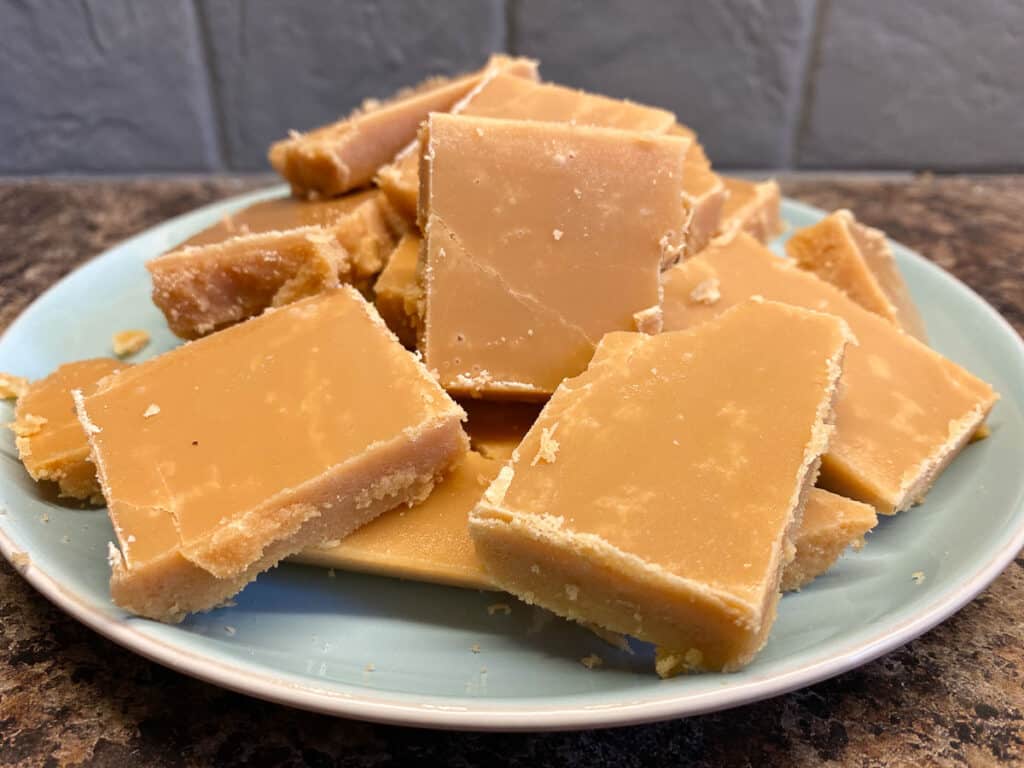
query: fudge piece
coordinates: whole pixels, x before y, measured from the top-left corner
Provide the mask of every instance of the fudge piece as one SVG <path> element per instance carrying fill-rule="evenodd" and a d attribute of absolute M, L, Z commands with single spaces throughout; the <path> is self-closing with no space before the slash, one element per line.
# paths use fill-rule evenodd
<path fill-rule="evenodd" d="M 240 236 L 270 232 L 286 231 L 303 227 L 317 226 L 324 227 L 338 223 L 360 205 L 378 197 L 374 190 L 365 190 L 340 197 L 316 200 L 302 200 L 292 197 L 283 197 L 260 201 L 238 211 L 226 215 L 212 225 L 184 241 L 177 247 L 210 245 Z"/>
<path fill-rule="evenodd" d="M 500 461 L 508 460 L 533 425 L 542 409 L 542 404 L 504 401 L 491 401 L 471 399 L 459 401 L 469 417 L 464 427 L 469 437 L 472 448 L 488 458 Z"/>
<path fill-rule="evenodd" d="M 531 67 L 536 72 L 536 62 L 498 55 L 492 57 L 485 68 L 479 72 L 454 79 L 434 78 L 383 103 L 369 102 L 343 120 L 305 133 L 292 132 L 289 137 L 272 145 L 269 152 L 270 163 L 290 184 L 295 195 L 301 197 L 334 196 L 368 184 L 380 168 L 415 138 L 418 127 L 430 112 L 445 112 L 479 84 L 484 75 L 511 65 Z"/>
<path fill-rule="evenodd" d="M 460 426 L 463 411 L 447 397 L 422 365 L 396 341 L 373 309 L 353 288 L 346 287 L 277 309 L 106 378 L 93 394 L 75 393 L 78 415 L 85 428 L 120 547 L 111 551 L 114 602 L 140 615 L 174 622 L 189 612 L 213 608 L 283 558 L 325 540 L 341 538 L 390 508 L 425 498 L 437 477 L 466 450 L 468 442 Z"/>
<path fill-rule="evenodd" d="M 153 300 L 165 316 L 172 331 L 184 339 L 196 338 L 257 315 L 268 307 L 278 306 L 349 283 L 366 290 L 371 279 L 380 271 L 395 242 L 382 194 L 373 192 L 342 204 L 305 203 L 283 204 L 268 221 L 248 209 L 234 218 L 243 225 L 221 224 L 214 228 L 224 232 L 231 226 L 244 226 L 248 234 L 239 234 L 224 240 L 184 246 L 147 262 L 153 285 Z M 328 223 L 281 229 L 264 229 L 279 224 L 287 225 L 309 218 L 321 218 Z M 291 206 L 320 206 L 320 214 L 302 214 Z M 200 236 L 201 240 L 219 235 L 208 230 Z"/>
<path fill-rule="evenodd" d="M 409 232 L 402 237 L 374 285 L 374 302 L 382 318 L 405 346 L 415 347 L 419 322 L 419 305 L 421 294 L 417 272 L 417 267 L 422 240 L 416 232 Z"/>
<path fill-rule="evenodd" d="M 550 83 L 541 83 L 505 70 L 488 76 L 462 101 L 453 107 L 452 113 L 468 116 L 556 122 L 659 133 L 664 133 L 675 125 L 675 116 L 667 111 L 581 91 Z M 412 218 L 416 217 L 419 188 L 419 146 L 414 144 L 408 147 L 378 174 L 377 182 L 397 210 Z"/>
<path fill-rule="evenodd" d="M 468 530 L 468 516 L 501 468 L 503 460 L 493 460 L 471 450 L 435 487 L 427 499 L 410 508 L 400 507 L 382 515 L 343 539 L 309 549 L 291 558 L 295 562 L 323 567 L 480 590 L 499 590 L 478 558 Z M 781 583 L 782 591 L 798 590 L 829 569 L 847 547 L 862 548 L 864 535 L 878 522 L 872 506 L 841 497 L 819 488 L 808 490 L 802 517 L 793 535 L 795 558 L 784 567 Z M 607 630 L 587 625 L 603 637 Z"/>
<path fill-rule="evenodd" d="M 669 130 L 669 134 L 682 136 L 690 139 L 692 143 L 686 159 L 684 177 L 685 207 L 689 214 L 687 243 L 684 256 L 688 257 L 702 250 L 720 230 L 725 204 L 728 197 L 728 193 L 722 177 L 712 171 L 710 162 L 694 131 L 685 125 L 676 124 Z"/>
<path fill-rule="evenodd" d="M 860 344 L 848 352 L 841 393 L 836 406 L 836 434 L 823 461 L 819 485 L 842 495 L 872 504 L 882 514 L 893 514 L 921 501 L 936 478 L 972 435 L 998 398 L 990 386 L 875 314 L 864 309 L 837 288 L 798 268 L 792 260 L 779 258 L 749 235 L 740 232 L 735 237 L 718 240 L 697 256 L 665 272 L 663 281 L 665 329 L 691 328 L 756 295 L 833 314 L 846 319 Z"/>
<path fill-rule="evenodd" d="M 829 569 L 849 546 L 859 550 L 863 546 L 865 534 L 877 525 L 877 513 L 870 505 L 840 496 L 819 488 L 814 488 L 809 491 L 798 529 L 794 537 L 795 557 L 784 569 L 781 585 L 783 591 L 798 590 Z"/>
<path fill-rule="evenodd" d="M 538 604 L 565 617 L 650 641 L 659 646 L 659 674 L 670 675 L 686 669 L 734 670 L 746 664 L 764 644 L 774 619 L 782 569 L 793 557 L 792 535 L 831 431 L 829 420 L 849 331 L 840 318 L 772 302 L 749 302 L 692 331 L 655 335 L 615 333 L 606 335 L 586 372 L 561 384 L 509 463 L 505 465 L 470 516 L 470 532 L 481 560 L 496 583 L 529 603 Z"/>
<path fill-rule="evenodd" d="M 299 562 L 321 566 L 475 589 L 496 589 L 477 558 L 468 530 L 468 515 L 499 471 L 501 464 L 470 451 L 436 486 L 426 499 L 412 507 L 395 509 L 382 515 L 340 541 L 307 550 L 293 559 Z"/>
<path fill-rule="evenodd" d="M 18 399 L 15 410 L 15 420 L 10 426 L 15 433 L 18 453 L 29 475 L 36 481 L 51 481 L 57 484 L 60 496 L 83 500 L 95 505 L 103 505 L 104 501 L 92 461 L 87 437 L 77 418 L 71 392 L 74 388 L 90 393 L 100 380 L 128 365 L 109 358 L 96 358 L 65 364 L 43 379 L 32 382 Z"/>
<path fill-rule="evenodd" d="M 736 178 L 722 177 L 728 195 L 723 205 L 720 235 L 729 236 L 742 231 L 765 243 L 780 234 L 784 228 L 780 215 L 781 197 L 777 182 L 770 180 L 759 182 L 752 182 Z"/>
<path fill-rule="evenodd" d="M 680 254 L 685 242 L 685 218 L 681 202 L 684 158 L 690 142 L 684 138 L 564 124 L 434 114 L 425 126 L 420 202 L 425 223 L 424 314 L 419 347 L 428 367 L 436 371 L 444 388 L 456 394 L 509 399 L 545 399 L 563 379 L 584 370 L 601 335 L 611 330 L 659 330 L 660 264 Z"/>
<path fill-rule="evenodd" d="M 880 315 L 925 343 L 927 339 L 924 323 L 897 268 L 894 257 L 883 232 L 859 223 L 849 210 L 837 210 L 814 225 L 795 231 L 786 244 L 786 250 L 799 266 L 841 289 L 852 299 L 865 308 Z"/>

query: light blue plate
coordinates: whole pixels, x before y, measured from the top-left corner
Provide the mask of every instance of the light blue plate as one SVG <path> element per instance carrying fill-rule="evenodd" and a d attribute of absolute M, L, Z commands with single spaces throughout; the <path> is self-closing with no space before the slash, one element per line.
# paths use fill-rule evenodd
<path fill-rule="evenodd" d="M 237 604 L 169 626 L 125 615 L 109 602 L 106 545 L 114 536 L 104 511 L 69 509 L 39 490 L 21 468 L 8 430 L 0 437 L 0 548 L 6 557 L 25 551 L 31 562 L 21 570 L 36 588 L 78 619 L 127 648 L 186 673 L 246 693 L 300 707 L 357 718 L 436 727 L 533 730 L 618 725 L 680 716 L 738 705 L 791 690 L 855 667 L 916 637 L 961 607 L 996 577 L 1024 544 L 1024 352 L 1020 338 L 993 309 L 958 281 L 907 249 L 896 246 L 896 254 L 938 350 L 992 383 L 1003 396 L 991 419 L 992 437 L 969 447 L 941 478 L 924 505 L 881 523 L 862 552 L 850 555 L 803 592 L 784 597 L 770 641 L 754 663 L 740 673 L 700 675 L 661 681 L 652 674 L 651 649 L 641 646 L 633 656 L 609 648 L 587 631 L 505 597 L 488 594 L 287 565 L 264 575 L 237 598 Z M 67 277 L 35 302 L 0 339 L 0 370 L 37 378 L 69 360 L 109 354 L 111 334 L 125 328 L 145 328 L 154 336 L 146 355 L 162 353 L 177 343 L 149 299 L 149 280 L 142 263 L 236 208 L 285 191 L 277 188 L 219 203 L 162 224 L 119 245 Z M 782 213 L 792 228 L 819 220 L 821 212 L 787 200 Z M 591 672 L 578 661 L 592 652 L 604 658 L 604 666 Z M 507 598 L 512 614 L 488 614 L 488 605 Z M 0 405 L 0 423 L 11 420 L 11 407 Z M 920 570 L 927 578 L 919 586 L 911 576 Z"/>

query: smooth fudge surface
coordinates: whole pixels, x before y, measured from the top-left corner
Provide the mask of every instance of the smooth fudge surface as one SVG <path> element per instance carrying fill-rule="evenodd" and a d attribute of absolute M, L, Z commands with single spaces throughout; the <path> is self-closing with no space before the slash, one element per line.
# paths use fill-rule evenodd
<path fill-rule="evenodd" d="M 833 316 L 771 302 L 749 302 L 691 331 L 654 335 L 615 333 L 606 335 L 586 372 L 561 384 L 510 462 L 504 466 L 470 517 L 470 531 L 486 570 L 502 588 L 561 615 L 653 642 L 661 649 L 660 673 L 670 675 L 687 668 L 734 669 L 746 664 L 764 643 L 774 618 L 782 569 L 793 556 L 792 535 L 829 436 L 832 402 L 850 334 L 844 321 Z"/>
<path fill-rule="evenodd" d="M 328 567 L 476 589 L 496 589 L 478 560 L 468 530 L 468 516 L 501 467 L 501 462 L 488 459 L 475 452 L 469 452 L 441 480 L 426 499 L 410 508 L 402 507 L 385 513 L 340 541 L 307 550 L 294 558 L 299 562 Z"/>
<path fill-rule="evenodd" d="M 781 217 L 781 194 L 778 184 L 773 180 L 755 182 L 742 179 L 722 176 L 727 193 L 721 214 L 720 234 L 729 236 L 742 231 L 762 242 L 767 242 L 783 232 L 784 227 Z"/>
<path fill-rule="evenodd" d="M 425 228 L 423 287 L 425 308 L 419 348 L 447 391 L 462 395 L 515 399 L 544 399 L 563 379 L 583 371 L 603 333 L 615 330 L 657 331 L 660 326 L 660 267 L 667 254 L 680 254 L 686 238 L 682 202 L 683 161 L 690 142 L 683 138 L 581 126 L 436 114 L 426 123 L 420 200 Z"/>
<path fill-rule="evenodd" d="M 668 111 L 589 93 L 551 83 L 543 83 L 508 71 L 498 72 L 485 79 L 458 104 L 453 107 L 452 113 L 466 116 L 567 123 L 584 126 L 592 126 L 659 133 L 664 133 L 675 125 L 675 116 Z M 403 152 L 390 167 L 383 169 L 380 175 L 381 185 L 395 208 L 414 217 L 418 206 L 419 178 L 419 147 L 411 147 Z"/>
<path fill-rule="evenodd" d="M 669 330 L 694 327 L 755 296 L 831 313 L 846 319 L 859 343 L 848 351 L 840 395 L 836 404 L 836 433 L 822 462 L 820 486 L 873 505 L 882 514 L 892 514 L 921 501 L 934 481 L 974 432 L 998 398 L 989 385 L 857 303 L 840 290 L 796 266 L 793 260 L 779 258 L 749 235 L 741 234 L 714 243 L 699 255 L 667 271 L 664 276 L 664 325 Z"/>
<path fill-rule="evenodd" d="M 121 550 L 114 558 L 112 590 L 118 603 L 142 615 L 173 620 L 188 612 L 213 607 L 281 558 L 327 539 L 340 538 L 391 507 L 425 497 L 437 476 L 465 451 L 468 442 L 459 425 L 463 412 L 389 332 L 373 309 L 354 289 L 345 287 L 268 313 L 108 377 L 96 392 L 78 396 L 78 413 L 87 434 Z"/>
<path fill-rule="evenodd" d="M 219 243 L 237 236 L 295 229 L 302 227 L 317 226 L 324 227 L 334 224 L 349 214 L 362 203 L 375 198 L 376 194 L 373 190 L 365 190 L 340 197 L 315 200 L 303 200 L 292 197 L 281 197 L 260 201 L 238 211 L 226 215 L 210 226 L 184 241 L 180 246 L 198 246 Z"/>
<path fill-rule="evenodd" d="M 426 499 L 410 508 L 401 507 L 385 513 L 342 540 L 311 548 L 291 558 L 295 562 L 323 567 L 480 590 L 499 590 L 477 556 L 468 529 L 468 516 L 501 468 L 503 461 L 490 459 L 471 450 L 434 488 Z M 783 591 L 798 590 L 828 570 L 848 547 L 860 549 L 865 535 L 878 521 L 872 506 L 841 497 L 819 488 L 808 490 L 802 517 L 793 535 L 794 559 L 784 567 L 781 585 Z"/>
<path fill-rule="evenodd" d="M 926 344 L 928 340 L 924 322 L 896 265 L 892 251 L 883 232 L 860 223 L 849 210 L 837 210 L 814 225 L 795 231 L 786 243 L 786 251 L 800 267 L 813 273 L 842 290 L 852 299 L 866 309 L 880 315 Z"/>
<path fill-rule="evenodd" d="M 35 481 L 51 481 L 57 484 L 61 496 L 83 500 L 101 506 L 104 501 L 90 454 L 88 439 L 76 415 L 71 390 L 92 391 L 100 380 L 129 365 L 111 358 L 95 358 L 64 364 L 45 378 L 31 382 L 17 401 L 14 422 L 11 426 L 16 436 L 16 446 L 21 460 L 29 474 Z"/>
<path fill-rule="evenodd" d="M 223 221 L 198 236 L 202 243 L 186 244 L 146 263 L 153 284 L 152 300 L 161 309 L 172 331 L 181 338 L 194 339 L 256 315 L 269 307 L 279 306 L 349 283 L 365 290 L 370 280 L 381 270 L 395 243 L 393 226 L 382 193 L 375 190 L 328 203 L 278 200 L 253 214 L 251 207 L 236 214 L 231 225 Z M 309 219 L 315 223 L 283 229 L 270 228 L 279 225 L 289 226 Z M 231 230 L 239 233 L 224 240 L 215 239 Z M 312 206 L 318 213 L 302 213 L 303 206 Z"/>
<path fill-rule="evenodd" d="M 374 285 L 374 303 L 385 322 L 407 347 L 415 347 L 419 322 L 421 292 L 419 284 L 417 268 L 422 241 L 416 232 L 407 232 L 402 238 L 391 254 L 386 265 Z"/>
<path fill-rule="evenodd" d="M 781 585 L 782 591 L 791 591 L 800 589 L 828 570 L 848 547 L 859 549 L 863 546 L 865 534 L 875 527 L 878 520 L 876 512 L 871 505 L 843 497 L 820 488 L 813 488 L 808 492 L 806 502 L 794 540 L 795 558 L 784 569 Z"/>

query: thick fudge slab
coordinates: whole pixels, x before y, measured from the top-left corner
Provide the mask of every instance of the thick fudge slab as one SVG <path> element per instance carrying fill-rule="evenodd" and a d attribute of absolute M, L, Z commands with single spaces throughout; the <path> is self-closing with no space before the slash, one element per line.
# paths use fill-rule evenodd
<path fill-rule="evenodd" d="M 884 232 L 859 223 L 849 210 L 837 210 L 816 224 L 794 232 L 786 244 L 786 251 L 800 266 L 842 290 L 852 299 L 866 309 L 880 315 L 925 343 L 927 336 L 923 320 L 898 269 Z"/>
<path fill-rule="evenodd" d="M 792 260 L 780 258 L 747 234 L 741 233 L 730 239 L 715 242 L 699 255 L 665 272 L 663 309 L 666 329 L 692 328 L 755 296 L 832 313 L 846 320 L 860 343 L 848 352 L 840 396 L 837 401 L 836 434 L 823 461 L 820 485 L 845 496 L 872 504 L 882 514 L 893 514 L 921 501 L 936 478 L 969 439 L 998 398 L 990 386 L 877 315 L 864 309 L 840 290 L 796 266 Z"/>
<path fill-rule="evenodd" d="M 682 138 L 553 123 L 491 119 L 437 114 L 426 123 L 420 198 L 424 222 L 424 316 L 419 347 L 429 368 L 436 370 L 445 389 L 460 395 L 515 399 L 545 399 L 563 378 L 583 371 L 603 333 L 614 330 L 659 330 L 660 265 L 679 255 L 685 243 L 685 219 L 681 202 L 684 158 L 690 142 Z"/>
<path fill-rule="evenodd" d="M 86 431 L 121 550 L 112 550 L 112 593 L 117 604 L 142 615 L 169 621 L 218 604 L 282 558 L 323 541 L 343 537 L 388 509 L 425 498 L 436 480 L 468 447 L 460 426 L 463 410 L 448 398 L 418 361 L 397 342 L 373 309 L 353 288 L 343 288 L 272 311 L 106 378 L 93 394 L 76 393 L 79 417 Z"/>
<path fill-rule="evenodd" d="M 617 333 L 606 336 L 588 370 L 560 386 L 511 460 L 500 472 L 470 517 L 470 532 L 489 574 L 502 588 L 564 616 L 657 643 L 660 674 L 669 675 L 688 669 L 734 669 L 745 665 L 763 645 L 774 618 L 782 570 L 794 556 L 793 534 L 831 431 L 829 421 L 844 350 L 851 337 L 844 322 L 832 316 L 770 302 L 749 302 L 692 331 L 651 335 Z"/>

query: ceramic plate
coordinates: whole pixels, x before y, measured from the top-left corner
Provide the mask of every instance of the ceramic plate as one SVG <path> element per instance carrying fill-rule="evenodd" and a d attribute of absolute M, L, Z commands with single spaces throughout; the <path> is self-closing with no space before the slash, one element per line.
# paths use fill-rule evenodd
<path fill-rule="evenodd" d="M 125 615 L 109 601 L 106 544 L 114 536 L 104 511 L 69 509 L 35 486 L 18 463 L 9 431 L 0 438 L 0 548 L 9 560 L 14 552 L 26 552 L 30 561 L 20 569 L 38 590 L 77 619 L 125 647 L 182 672 L 265 699 L 342 716 L 413 725 L 470 729 L 546 729 L 612 726 L 681 716 L 734 706 L 795 689 L 855 667 L 918 636 L 960 608 L 996 577 L 1024 543 L 1024 353 L 1020 339 L 1001 317 L 968 288 L 920 256 L 895 245 L 898 262 L 925 317 L 935 347 L 993 384 L 1003 397 L 991 418 L 992 437 L 972 446 L 945 472 L 923 505 L 881 523 L 861 552 L 851 553 L 804 591 L 784 597 L 770 640 L 755 662 L 739 673 L 697 675 L 662 681 L 652 674 L 652 648 L 637 644 L 635 655 L 613 650 L 587 631 L 503 596 L 288 565 L 263 575 L 237 598 L 237 604 L 169 626 Z M 67 360 L 108 354 L 113 331 L 145 327 L 154 337 L 146 355 L 162 353 L 176 343 L 149 299 L 149 280 L 142 263 L 232 210 L 285 191 L 277 188 L 212 205 L 158 226 L 115 247 L 65 278 L 34 303 L 0 339 L 0 370 L 38 378 Z M 809 225 L 823 213 L 787 200 L 782 211 L 791 228 Z M 604 658 L 604 666 L 590 671 L 579 660 L 593 652 Z M 512 612 L 489 614 L 488 605 L 507 599 Z M 0 403 L 0 422 L 10 421 L 12 408 Z M 926 575 L 922 584 L 911 578 L 916 571 Z"/>

